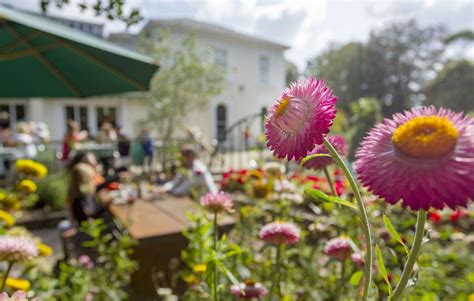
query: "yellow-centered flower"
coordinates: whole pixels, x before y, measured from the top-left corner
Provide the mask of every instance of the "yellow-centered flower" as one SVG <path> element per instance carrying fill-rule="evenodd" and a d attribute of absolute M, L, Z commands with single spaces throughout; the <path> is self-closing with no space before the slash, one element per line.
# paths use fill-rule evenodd
<path fill-rule="evenodd" d="M 392 141 L 396 149 L 407 156 L 417 158 L 428 158 L 433 159 L 442 157 L 451 153 L 454 149 L 458 140 L 459 132 L 451 121 L 447 117 L 431 116 L 418 116 L 408 121 L 397 128 L 394 132 L 392 137 Z"/>
<path fill-rule="evenodd" d="M 39 243 L 38 246 L 38 248 L 40 256 L 49 256 L 53 253 L 53 249 L 49 246 L 43 243 Z"/>
<path fill-rule="evenodd" d="M 18 183 L 17 188 L 21 191 L 27 193 L 34 193 L 37 189 L 37 184 L 32 181 L 28 179 L 23 179 L 25 180 L 22 180 Z"/>
<path fill-rule="evenodd" d="M 207 269 L 207 265 L 205 264 L 199 264 L 193 267 L 193 271 L 194 273 L 199 275 L 205 273 Z"/>
<path fill-rule="evenodd" d="M 3 210 L 0 210 L 0 220 L 3 220 L 4 224 L 9 227 L 13 226 L 15 223 L 15 219 L 12 215 L 7 212 Z"/>
<path fill-rule="evenodd" d="M 14 290 L 20 290 L 26 292 L 30 289 L 31 285 L 31 283 L 27 280 L 8 277 L 6 281 L 6 286 L 7 286 Z"/>

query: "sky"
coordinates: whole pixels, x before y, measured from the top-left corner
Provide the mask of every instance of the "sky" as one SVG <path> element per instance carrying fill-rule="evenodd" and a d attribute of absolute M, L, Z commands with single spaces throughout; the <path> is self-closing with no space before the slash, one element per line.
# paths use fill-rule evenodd
<path fill-rule="evenodd" d="M 127 9 L 131 7 L 138 7 L 145 20 L 156 18 L 191 18 L 224 26 L 237 31 L 261 37 L 288 45 L 290 49 L 286 51 L 285 57 L 303 70 L 307 60 L 324 50 L 332 43 L 344 43 L 352 41 L 367 41 L 371 30 L 380 28 L 388 22 L 401 21 L 414 18 L 423 26 L 443 24 L 451 31 L 467 29 L 474 30 L 474 0 L 125 0 Z M 81 13 L 75 4 L 80 0 L 71 0 L 72 4 L 61 10 L 52 7 L 49 13 L 53 15 L 82 20 L 107 23 L 105 29 L 107 33 L 125 31 L 125 26 L 118 22 L 109 22 L 102 18 L 94 17 L 92 13 Z M 25 9 L 38 11 L 40 0 L 0 0 L 0 3 L 6 3 Z M 140 30 L 144 22 L 129 29 L 132 33 Z"/>

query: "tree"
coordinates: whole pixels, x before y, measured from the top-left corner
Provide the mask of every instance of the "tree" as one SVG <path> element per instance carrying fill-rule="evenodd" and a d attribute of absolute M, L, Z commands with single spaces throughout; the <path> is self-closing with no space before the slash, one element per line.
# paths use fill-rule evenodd
<path fill-rule="evenodd" d="M 299 76 L 299 72 L 297 66 L 293 63 L 289 61 L 285 60 L 285 68 L 286 82 L 287 86 L 291 84 L 293 82 L 297 80 Z"/>
<path fill-rule="evenodd" d="M 352 103 L 351 103 L 350 107 L 352 115 L 349 121 L 350 125 L 349 133 L 351 137 L 351 143 L 349 159 L 354 160 L 354 155 L 361 142 L 367 133 L 374 125 L 382 121 L 381 107 L 380 103 L 377 99 L 371 98 L 362 98 Z"/>
<path fill-rule="evenodd" d="M 365 58 L 365 46 L 360 43 L 350 43 L 340 46 L 332 45 L 324 52 L 308 61 L 305 73 L 308 75 L 314 75 L 326 81 L 333 89 L 335 93 L 339 98 L 338 103 L 339 108 L 349 113 L 350 103 L 354 100 L 364 96 L 367 84 L 365 82 L 365 71 L 366 67 Z"/>
<path fill-rule="evenodd" d="M 458 111 L 474 111 L 474 64 L 466 60 L 462 60 L 458 61 L 449 61 L 430 83 L 429 82 L 424 91 L 426 95 L 426 103 L 449 108 Z"/>
<path fill-rule="evenodd" d="M 104 15 L 110 20 L 118 20 L 124 22 L 128 27 L 132 25 L 136 24 L 143 20 L 143 18 L 140 13 L 138 9 L 134 8 L 127 13 L 124 10 L 125 0 L 97 0 L 89 1 L 83 0 L 77 4 L 81 11 L 90 10 L 94 11 L 96 16 Z M 71 4 L 71 0 L 40 0 L 40 6 L 43 13 L 46 13 L 50 5 L 54 5 L 59 8 L 62 8 L 66 6 Z"/>
<path fill-rule="evenodd" d="M 423 99 L 422 88 L 428 79 L 429 73 L 436 71 L 435 66 L 441 62 L 441 56 L 445 47 L 443 41 L 444 27 L 432 27 L 420 28 L 414 20 L 403 23 L 393 23 L 380 30 L 371 32 L 366 51 L 368 95 L 383 100 L 383 111 L 385 116 L 403 110 L 414 104 L 420 103 Z"/>
<path fill-rule="evenodd" d="M 157 43 L 146 42 L 144 46 L 148 51 L 152 50 L 160 62 L 160 68 L 153 77 L 150 83 L 150 90 L 147 97 L 150 105 L 149 119 L 162 135 L 163 141 L 169 141 L 175 132 L 182 124 L 186 115 L 195 110 L 201 110 L 207 106 L 211 98 L 221 92 L 224 78 L 224 73 L 221 67 L 215 64 L 209 51 L 196 43 L 195 37 L 191 35 L 183 39 L 180 47 L 172 48 L 169 44 L 169 39 L 167 33 L 161 32 Z"/>
<path fill-rule="evenodd" d="M 464 30 L 451 34 L 444 38 L 444 42 L 447 44 L 449 44 L 458 41 L 462 41 L 473 42 L 474 40 L 474 32 L 470 30 Z"/>

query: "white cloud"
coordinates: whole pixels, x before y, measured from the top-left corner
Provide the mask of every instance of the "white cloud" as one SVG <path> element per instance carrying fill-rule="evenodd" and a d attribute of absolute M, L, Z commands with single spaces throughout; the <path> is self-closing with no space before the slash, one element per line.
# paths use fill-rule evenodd
<path fill-rule="evenodd" d="M 169 18 L 186 17 L 223 25 L 243 32 L 257 35 L 289 45 L 291 49 L 285 54 L 287 58 L 297 63 L 300 68 L 304 68 L 308 59 L 327 47 L 330 42 L 342 43 L 356 40 L 361 41 L 366 40 L 371 29 L 379 27 L 388 21 L 415 18 L 421 25 L 444 24 L 452 31 L 467 28 L 474 29 L 473 17 L 474 5 L 473 0 L 412 0 L 408 1 L 392 0 L 125 0 L 127 10 L 133 7 L 140 7 L 144 18 Z M 75 6 L 80 0 L 71 0 L 72 4 L 61 10 L 51 7 L 50 13 L 69 18 L 106 22 L 105 18 L 95 18 L 92 12 L 82 13 Z M 22 8 L 39 10 L 39 0 L 0 0 Z M 125 30 L 125 26 L 119 22 L 107 22 L 106 28 L 107 32 Z M 132 32 L 139 30 L 141 26 L 132 27 Z"/>

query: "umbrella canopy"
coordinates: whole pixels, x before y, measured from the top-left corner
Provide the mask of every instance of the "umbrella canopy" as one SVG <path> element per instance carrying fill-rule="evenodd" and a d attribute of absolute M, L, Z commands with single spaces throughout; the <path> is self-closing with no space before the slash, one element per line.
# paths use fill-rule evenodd
<path fill-rule="evenodd" d="M 151 58 L 117 46 L 111 43 L 53 21 L 44 17 L 19 11 L 0 5 L 0 97 L 5 98 L 30 97 L 85 97 L 133 91 L 139 91 L 148 90 L 149 82 L 158 66 Z"/>

